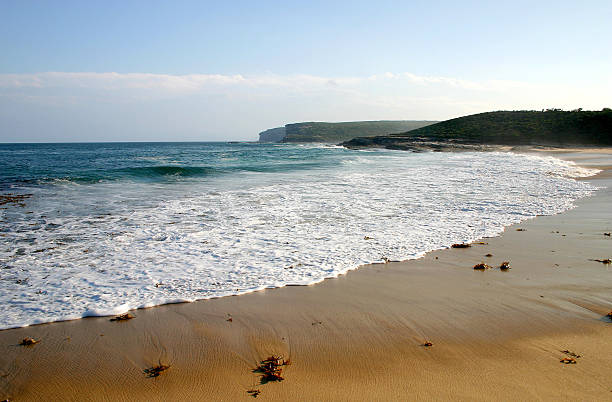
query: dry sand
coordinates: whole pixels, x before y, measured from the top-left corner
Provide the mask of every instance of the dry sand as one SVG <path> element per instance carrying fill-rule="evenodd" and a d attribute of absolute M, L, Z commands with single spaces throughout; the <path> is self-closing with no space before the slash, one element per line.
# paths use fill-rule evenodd
<path fill-rule="evenodd" d="M 576 203 L 578 207 L 561 215 L 540 217 L 506 229 L 503 235 L 465 249 L 440 250 L 413 261 L 365 266 L 342 277 L 311 286 L 275 289 L 239 296 L 134 311 L 134 320 L 111 323 L 108 318 L 93 318 L 0 331 L 0 400 L 153 400 L 249 400 L 248 390 L 258 389 L 262 400 L 612 400 L 612 321 L 604 317 L 612 308 L 612 267 L 590 259 L 612 258 L 612 238 L 603 234 L 612 231 L 612 151 L 572 150 L 555 155 L 607 170 L 590 181 L 606 188 Z M 260 361 L 273 353 L 292 360 L 283 370 L 284 381 L 260 384 L 260 376 L 252 371 Z M 482 261 L 494 266 L 509 260 L 512 268 L 506 272 L 495 269 L 477 272 L 471 266 Z M 143 370 L 160 362 L 172 366 L 158 377 L 148 379 Z M 561 364 L 565 349 L 581 355 L 576 364 Z M 26 335 L 41 341 L 30 348 L 17 345 Z M 434 344 L 430 347 L 421 346 L 426 339 Z"/>

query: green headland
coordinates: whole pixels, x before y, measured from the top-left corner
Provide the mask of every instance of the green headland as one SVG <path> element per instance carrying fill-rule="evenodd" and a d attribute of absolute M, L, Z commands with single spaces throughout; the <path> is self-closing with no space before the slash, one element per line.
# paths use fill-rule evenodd
<path fill-rule="evenodd" d="M 539 111 L 499 111 L 476 114 L 452 119 L 404 132 L 379 136 L 364 135 L 342 143 L 342 145 L 352 148 L 378 147 L 394 149 L 433 148 L 451 146 L 471 148 L 480 145 L 531 145 L 554 146 L 593 146 L 612 145 L 612 109 L 606 108 L 600 111 L 584 111 L 580 109 L 569 111 L 554 109 Z"/>

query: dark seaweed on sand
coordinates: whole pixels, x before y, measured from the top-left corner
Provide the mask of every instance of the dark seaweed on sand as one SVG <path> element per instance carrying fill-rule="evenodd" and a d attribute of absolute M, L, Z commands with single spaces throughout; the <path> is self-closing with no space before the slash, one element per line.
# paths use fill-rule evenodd
<path fill-rule="evenodd" d="M 129 313 L 124 313 L 126 314 L 119 315 L 115 317 L 110 319 L 110 321 L 126 321 L 134 318 L 134 316 Z"/>
<path fill-rule="evenodd" d="M 146 375 L 150 378 L 157 377 L 163 372 L 167 370 L 172 366 L 168 365 L 165 365 L 160 362 L 157 363 L 159 364 L 152 367 L 143 370 Z"/>
<path fill-rule="evenodd" d="M 566 349 L 567 350 L 562 350 L 561 352 L 566 355 L 576 359 L 581 357 L 581 355 L 579 355 L 571 351 Z"/>
<path fill-rule="evenodd" d="M 499 267 L 500 270 L 505 271 L 510 269 L 510 263 L 508 261 L 503 261 Z"/>
<path fill-rule="evenodd" d="M 266 359 L 260 362 L 260 364 L 252 371 L 257 373 L 261 373 L 261 383 L 264 384 L 271 381 L 283 381 L 282 372 L 284 366 L 290 365 L 290 360 L 285 360 L 280 356 L 276 356 L 272 355 Z"/>
<path fill-rule="evenodd" d="M 29 337 L 27 337 L 23 339 L 22 340 L 19 344 L 19 345 L 24 346 L 30 346 L 34 345 L 39 342 L 39 341 Z"/>

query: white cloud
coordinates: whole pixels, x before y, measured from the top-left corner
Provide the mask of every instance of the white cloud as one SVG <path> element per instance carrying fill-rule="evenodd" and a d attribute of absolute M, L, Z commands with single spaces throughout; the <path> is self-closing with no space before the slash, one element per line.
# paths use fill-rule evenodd
<path fill-rule="evenodd" d="M 337 121 L 391 119 L 444 119 L 472 113 L 504 109 L 538 109 L 549 107 L 599 109 L 607 105 L 611 85 L 605 84 L 595 88 L 576 88 L 565 84 L 545 85 L 505 80 L 473 81 L 452 77 L 418 75 L 408 72 L 394 73 L 388 72 L 367 77 L 263 74 L 257 75 L 187 74 L 178 75 L 139 73 L 45 72 L 33 74 L 0 74 L 0 141 L 32 140 L 46 133 L 53 133 L 64 140 L 76 140 L 75 136 L 92 133 L 90 140 L 121 139 L 254 139 L 259 130 L 296 121 Z"/>
<path fill-rule="evenodd" d="M 76 73 L 54 72 L 47 72 L 34 74 L 0 74 L 0 87 L 9 88 L 18 88 L 31 87 L 38 88 L 71 87 L 112 90 L 117 89 L 154 89 L 183 91 L 188 90 L 196 90 L 207 85 L 224 85 L 242 83 L 246 81 L 241 75 L 204 75 L 200 74 L 184 75 L 174 75 L 139 73 L 130 73 L 122 74 L 114 72 L 104 73 L 92 73 L 82 72 Z"/>
<path fill-rule="evenodd" d="M 262 75 L 246 76 L 240 75 L 200 74 L 176 75 L 141 73 L 95 73 L 81 72 L 77 73 L 57 72 L 45 72 L 33 74 L 0 74 L 0 88 L 47 88 L 70 87 L 113 90 L 124 89 L 152 89 L 172 91 L 195 91 L 214 86 L 234 87 L 238 86 L 249 87 L 281 87 L 290 88 L 356 86 L 369 81 L 390 81 L 401 82 L 405 84 L 442 85 L 473 90 L 488 90 L 526 85 L 522 83 L 506 81 L 474 82 L 450 77 L 420 76 L 408 72 L 400 73 L 393 73 L 389 72 L 368 77 L 326 77 L 310 75 Z"/>

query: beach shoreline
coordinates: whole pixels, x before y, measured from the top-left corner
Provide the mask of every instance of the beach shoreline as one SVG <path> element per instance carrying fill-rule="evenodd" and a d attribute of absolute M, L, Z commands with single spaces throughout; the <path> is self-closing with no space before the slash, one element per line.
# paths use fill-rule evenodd
<path fill-rule="evenodd" d="M 0 331 L 0 399 L 21 400 L 233 400 L 250 398 L 249 390 L 260 390 L 259 398 L 278 400 L 403 400 L 408 399 L 505 400 L 572 399 L 609 400 L 612 385 L 606 376 L 612 369 L 612 359 L 606 356 L 612 325 L 604 316 L 612 309 L 611 266 L 591 260 L 609 258 L 611 239 L 603 234 L 612 230 L 612 213 L 604 206 L 612 204 L 612 149 L 529 150 L 603 170 L 596 176 L 585 179 L 606 188 L 576 202 L 577 207 L 558 215 L 543 216 L 510 227 L 501 235 L 465 249 L 434 250 L 418 260 L 364 266 L 345 275 L 310 286 L 276 288 L 242 295 L 136 310 L 132 321 L 110 322 L 108 317 L 95 317 Z M 260 384 L 260 375 L 251 371 L 268 355 L 282 355 L 293 363 L 284 370 L 285 381 Z M 148 378 L 142 371 L 161 362 L 171 367 L 158 377 Z M 576 364 L 564 365 L 559 361 L 567 356 L 563 349 L 581 355 Z M 26 335 L 41 342 L 29 347 L 17 345 Z M 481 273 L 471 267 L 482 261 L 494 267 Z M 512 268 L 506 272 L 495 268 L 507 260 Z"/>

